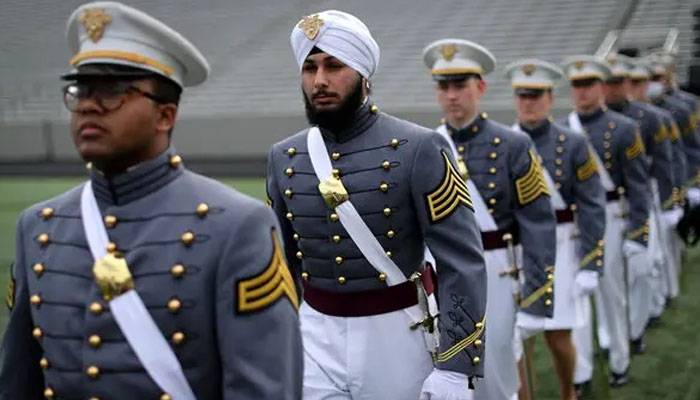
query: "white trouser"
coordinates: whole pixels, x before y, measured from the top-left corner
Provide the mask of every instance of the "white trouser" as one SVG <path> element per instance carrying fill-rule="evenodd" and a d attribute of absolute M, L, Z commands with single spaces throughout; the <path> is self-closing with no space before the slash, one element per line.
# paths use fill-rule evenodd
<path fill-rule="evenodd" d="M 519 383 L 517 365 L 514 349 L 514 335 L 516 311 L 516 305 L 514 299 L 514 292 L 518 286 L 517 282 L 510 276 L 500 276 L 499 273 L 510 268 L 506 249 L 484 251 L 485 262 L 487 273 L 487 298 L 484 364 L 484 378 L 475 384 L 475 400 L 510 400 L 517 394 Z"/>
<path fill-rule="evenodd" d="M 590 296 L 586 296 L 581 299 L 582 308 L 581 308 L 583 324 L 572 330 L 572 341 L 576 349 L 576 359 L 574 375 L 574 383 L 579 384 L 592 380 L 594 364 L 593 356 L 594 352 L 593 345 L 593 324 L 591 307 Z"/>
<path fill-rule="evenodd" d="M 300 309 L 301 328 L 304 347 L 304 369 L 303 400 L 373 400 L 377 399 L 394 400 L 418 399 L 423 382 L 433 369 L 431 357 L 427 351 L 422 331 L 409 329 L 411 322 L 403 310 L 367 317 L 335 317 L 320 313 L 304 302 Z"/>
<path fill-rule="evenodd" d="M 594 293 L 596 309 L 598 341 L 601 347 L 606 347 L 610 349 L 610 369 L 617 374 L 625 371 L 629 365 L 629 345 L 627 305 L 624 274 L 624 260 L 622 250 L 622 246 L 624 230 L 624 221 L 620 216 L 619 202 L 607 202 L 606 207 L 606 220 L 604 268 L 599 287 Z M 579 364 L 592 364 L 593 356 L 593 349 L 585 353 L 586 345 L 575 342 L 577 349 L 577 357 L 584 357 L 587 361 L 577 362 L 577 369 Z M 575 339 L 585 337 L 585 333 L 574 334 Z M 582 372 L 576 371 L 576 376 L 584 375 Z"/>
<path fill-rule="evenodd" d="M 648 278 L 650 291 L 649 302 L 649 317 L 659 317 L 663 311 L 666 297 L 668 297 L 670 280 L 669 271 L 673 266 L 669 265 L 672 261 L 669 256 L 666 237 L 667 233 L 663 225 L 663 222 L 658 208 L 653 208 L 650 213 L 649 254 L 650 252 L 650 258 L 653 262 L 651 272 Z M 632 336 L 635 339 L 635 333 L 633 329 Z"/>
<path fill-rule="evenodd" d="M 575 230 L 573 223 L 557 224 L 557 247 L 555 268 L 554 275 L 554 302 L 553 317 L 545 320 L 545 330 L 555 330 L 572 329 L 583 325 L 582 311 L 583 303 L 580 297 L 575 294 L 575 281 L 576 275 L 579 270 L 579 259 L 576 253 L 576 243 L 573 237 Z"/>
<path fill-rule="evenodd" d="M 666 275 L 668 278 L 667 283 L 668 291 L 667 296 L 671 298 L 676 298 L 679 294 L 679 280 L 681 269 L 681 257 L 684 246 L 682 240 L 675 230 L 677 224 L 672 221 L 662 220 L 661 226 L 663 230 L 668 255 L 666 264 L 667 268 Z M 681 216 L 683 211 L 679 208 L 667 212 L 674 213 L 676 223 Z"/>
<path fill-rule="evenodd" d="M 636 254 L 628 259 L 628 269 L 627 282 L 629 305 L 630 330 L 629 334 L 631 339 L 637 339 L 641 338 L 643 334 L 650 315 L 651 302 L 653 297 L 653 293 L 650 286 L 650 279 L 653 276 L 649 273 L 651 261 L 649 251 Z M 642 272 L 634 271 L 639 268 Z"/>

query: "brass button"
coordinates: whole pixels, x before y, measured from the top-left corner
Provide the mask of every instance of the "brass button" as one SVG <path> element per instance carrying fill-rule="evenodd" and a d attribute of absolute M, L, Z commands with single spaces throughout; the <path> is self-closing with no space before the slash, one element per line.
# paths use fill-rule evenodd
<path fill-rule="evenodd" d="M 337 265 L 341 265 L 342 264 L 344 260 L 343 257 L 339 256 L 336 256 L 335 258 L 335 262 Z"/>
<path fill-rule="evenodd" d="M 483 323 L 481 322 L 477 322 L 475 325 L 476 329 L 480 329 L 483 328 Z"/>
<path fill-rule="evenodd" d="M 392 238 L 394 238 L 396 234 L 394 230 L 389 230 L 388 232 L 387 230 L 386 236 L 391 239 Z"/>
<path fill-rule="evenodd" d="M 384 160 L 381 165 L 381 167 L 385 170 L 389 170 L 391 168 L 391 164 L 388 160 Z"/>
<path fill-rule="evenodd" d="M 603 163 L 605 164 L 604 165 L 606 169 L 611 169 L 612 165 L 613 164 L 607 161 Z"/>
<path fill-rule="evenodd" d="M 182 157 L 178 155 L 174 155 L 170 157 L 169 163 L 172 168 L 176 168 L 180 166 L 182 162 Z"/>
<path fill-rule="evenodd" d="M 333 235 L 332 237 L 332 241 L 335 243 L 339 243 L 341 240 L 341 239 L 340 235 Z"/>
<path fill-rule="evenodd" d="M 489 154 L 489 158 L 494 159 L 496 159 L 498 155 L 496 152 L 492 152 Z"/>
<path fill-rule="evenodd" d="M 390 146 L 394 148 L 394 149 L 398 148 L 399 144 L 399 140 L 395 138 L 392 138 L 390 142 Z"/>
<path fill-rule="evenodd" d="M 495 205 L 497 202 L 496 198 L 490 198 L 489 200 L 489 204 L 491 205 Z"/>
<path fill-rule="evenodd" d="M 286 213 L 286 218 L 291 221 L 295 218 L 294 217 L 293 213 L 289 212 Z"/>
<path fill-rule="evenodd" d="M 556 153 L 561 154 L 565 151 L 564 150 L 563 146 L 557 146 L 555 150 L 556 150 Z"/>
<path fill-rule="evenodd" d="M 341 154 L 337 152 L 333 152 L 331 156 L 332 159 L 336 161 L 340 159 L 341 155 Z"/>
<path fill-rule="evenodd" d="M 332 176 L 336 178 L 340 178 L 341 176 L 341 170 L 337 168 L 333 168 L 331 172 L 332 172 Z"/>
<path fill-rule="evenodd" d="M 546 291 L 546 293 L 550 294 L 553 293 L 553 289 L 552 287 L 548 287 Z"/>
<path fill-rule="evenodd" d="M 611 143 L 607 141 L 606 140 L 603 144 L 603 146 L 605 149 L 609 149 L 611 147 Z"/>
<path fill-rule="evenodd" d="M 54 393 L 53 389 L 49 387 L 47 387 L 44 391 L 44 397 L 47 399 L 53 399 L 55 394 Z"/>
<path fill-rule="evenodd" d="M 285 188 L 284 194 L 286 197 L 291 198 L 293 196 L 293 192 L 291 188 L 287 188 L 286 190 Z"/>
<path fill-rule="evenodd" d="M 478 132 L 479 128 L 478 126 L 474 125 L 473 127 L 472 125 L 471 131 L 474 133 Z"/>
<path fill-rule="evenodd" d="M 296 241 L 299 241 L 300 239 L 300 237 L 298 233 L 294 233 L 293 235 L 293 239 Z"/>
<path fill-rule="evenodd" d="M 37 294 L 35 294 L 30 297 L 30 303 L 35 306 L 39 306 L 40 305 L 42 301 L 41 297 Z"/>
<path fill-rule="evenodd" d="M 604 157 L 606 160 L 610 160 L 612 158 L 612 154 L 611 153 L 606 151 L 605 153 L 604 151 Z"/>
<path fill-rule="evenodd" d="M 331 213 L 330 216 L 330 220 L 333 222 L 337 222 L 339 219 L 339 217 L 337 213 Z"/>
<path fill-rule="evenodd" d="M 386 251 L 386 254 L 390 259 L 393 255 L 394 254 L 390 251 Z"/>
<path fill-rule="evenodd" d="M 500 137 L 495 137 L 492 142 L 494 145 L 498 145 L 502 142 L 501 141 Z"/>
<path fill-rule="evenodd" d="M 204 203 L 199 203 L 196 209 L 196 214 L 201 218 L 205 217 L 208 213 L 209 212 L 209 208 L 208 204 Z"/>
<path fill-rule="evenodd" d="M 555 187 L 556 189 L 560 189 L 562 185 L 561 184 L 560 182 L 555 182 Z"/>
<path fill-rule="evenodd" d="M 292 157 L 292 156 L 296 155 L 297 150 L 296 149 L 295 147 L 290 147 L 287 151 L 288 156 Z"/>
<path fill-rule="evenodd" d="M 93 379 L 95 379 L 99 377 L 100 373 L 100 371 L 98 367 L 94 365 L 90 365 L 85 371 L 87 376 Z"/>
<path fill-rule="evenodd" d="M 106 215 L 104 218 L 104 222 L 106 227 L 109 228 L 114 228 L 117 224 L 118 221 L 116 216 L 112 215 Z"/>
<path fill-rule="evenodd" d="M 88 342 L 91 347 L 96 348 L 100 347 L 102 343 L 101 337 L 98 335 L 94 335 L 96 334 L 92 335 L 88 338 Z"/>
<path fill-rule="evenodd" d="M 167 306 L 168 310 L 172 313 L 176 313 L 181 309 L 182 305 L 181 301 L 177 298 L 173 298 L 168 301 Z"/>
<path fill-rule="evenodd" d="M 476 365 L 480 364 L 480 357 L 476 356 L 473 359 L 473 364 Z"/>
<path fill-rule="evenodd" d="M 564 134 L 560 134 L 558 137 L 558 138 L 560 142 L 564 142 L 566 140 L 566 136 Z"/>
<path fill-rule="evenodd" d="M 596 262 L 596 266 L 601 267 L 602 267 L 604 263 L 603 264 L 603 260 L 598 259 Z"/>
<path fill-rule="evenodd" d="M 612 137 L 612 136 L 611 132 L 607 131 L 604 134 L 604 139 L 610 140 Z"/>
<path fill-rule="evenodd" d="M 342 276 L 341 276 L 337 278 L 338 283 L 341 285 L 345 284 L 346 282 L 346 278 Z"/>
<path fill-rule="evenodd" d="M 301 273 L 301 276 L 303 280 L 308 281 L 309 277 L 309 276 L 308 272 L 305 271 Z"/>
<path fill-rule="evenodd" d="M 384 273 L 380 273 L 378 277 L 378 280 L 381 282 L 385 282 L 386 280 L 386 274 Z"/>
<path fill-rule="evenodd" d="M 488 185 L 487 185 L 489 189 L 494 189 L 496 186 L 495 182 L 489 182 Z"/>
<path fill-rule="evenodd" d="M 380 190 L 385 193 L 388 192 L 389 186 L 386 182 L 382 182 L 379 187 Z"/>
<path fill-rule="evenodd" d="M 465 149 L 465 147 L 461 145 L 459 147 L 458 145 L 457 151 L 458 149 L 458 153 L 464 153 Z"/>
<path fill-rule="evenodd" d="M 184 265 L 180 264 L 176 264 L 171 267 L 170 271 L 171 275 L 175 278 L 181 278 L 186 273 L 186 269 Z"/>
<path fill-rule="evenodd" d="M 612 121 L 610 121 L 608 125 L 611 130 L 614 130 L 616 128 L 616 124 Z"/>
<path fill-rule="evenodd" d="M 387 208 L 389 207 L 383 209 L 383 214 L 387 217 L 389 217 L 392 213 L 392 212 L 391 208 Z"/>
<path fill-rule="evenodd" d="M 45 270 L 45 268 L 43 264 L 41 263 L 37 263 L 33 265 L 32 269 L 34 273 L 38 276 L 41 276 Z"/>
<path fill-rule="evenodd" d="M 100 400 L 100 398 L 95 396 L 93 396 L 88 399 L 90 400 Z"/>
<path fill-rule="evenodd" d="M 32 331 L 32 336 L 36 339 L 40 339 L 43 337 L 43 333 L 41 329 L 39 327 L 35 327 Z"/>
<path fill-rule="evenodd" d="M 474 342 L 474 346 L 476 347 L 480 347 L 483 343 L 481 339 L 476 339 Z"/>
<path fill-rule="evenodd" d="M 172 400 L 172 398 L 169 394 L 165 393 L 161 395 L 160 400 Z"/>
<path fill-rule="evenodd" d="M 370 106 L 370 112 L 374 114 L 378 113 L 379 109 L 379 107 L 378 106 L 373 104 L 373 105 Z"/>
<path fill-rule="evenodd" d="M 483 111 L 480 115 L 481 118 L 484 119 L 488 119 L 488 113 L 484 112 Z"/>
<path fill-rule="evenodd" d="M 285 169 L 285 174 L 289 177 L 293 176 L 294 174 L 294 169 L 290 167 Z"/>
<path fill-rule="evenodd" d="M 39 362 L 40 367 L 43 369 L 48 369 L 50 366 L 49 362 L 46 357 L 42 357 Z"/>
<path fill-rule="evenodd" d="M 184 233 L 183 233 L 181 237 L 181 239 L 182 243 L 186 246 L 191 246 L 195 239 L 195 237 L 194 233 L 188 231 Z"/>
<path fill-rule="evenodd" d="M 92 162 L 88 162 L 85 164 L 85 168 L 88 170 L 92 170 L 93 166 Z"/>
<path fill-rule="evenodd" d="M 492 174 L 496 174 L 497 172 L 497 168 L 495 167 L 490 167 L 489 169 L 489 173 Z"/>
<path fill-rule="evenodd" d="M 109 242 L 106 247 L 106 251 L 109 253 L 113 253 L 116 252 L 117 248 L 117 245 L 113 242 Z"/>
<path fill-rule="evenodd" d="M 97 302 L 94 302 L 89 305 L 89 310 L 92 314 L 97 315 L 101 314 L 103 312 L 104 308 L 101 303 Z"/>
<path fill-rule="evenodd" d="M 492 208 L 488 208 L 488 212 L 491 214 L 493 214 L 495 210 Z"/>
<path fill-rule="evenodd" d="M 557 166 L 561 166 L 563 164 L 563 160 L 559 158 L 557 158 L 556 160 L 555 158 L 555 163 Z"/>
<path fill-rule="evenodd" d="M 550 299 L 546 299 L 545 301 L 545 305 L 547 306 L 551 306 L 552 304 L 552 300 Z"/>
<path fill-rule="evenodd" d="M 556 169 L 555 172 L 555 176 L 559 177 L 562 176 L 563 173 L 561 169 Z"/>
<path fill-rule="evenodd" d="M 37 238 L 38 242 L 43 246 L 47 245 L 49 242 L 50 241 L 49 236 L 47 233 L 41 233 Z"/>
<path fill-rule="evenodd" d="M 184 333 L 179 331 L 177 331 L 173 333 L 171 337 L 172 342 L 176 345 L 180 345 L 181 344 L 185 341 L 186 337 Z"/>
<path fill-rule="evenodd" d="M 297 251 L 296 253 L 296 257 L 299 259 L 303 259 L 303 252 L 301 251 Z"/>
<path fill-rule="evenodd" d="M 547 280 L 551 281 L 552 280 L 554 279 L 554 275 L 550 273 L 548 274 L 547 275 Z"/>
<path fill-rule="evenodd" d="M 47 220 L 53 217 L 54 213 L 54 209 L 49 207 L 48 207 L 41 209 L 41 215 L 44 220 Z"/>

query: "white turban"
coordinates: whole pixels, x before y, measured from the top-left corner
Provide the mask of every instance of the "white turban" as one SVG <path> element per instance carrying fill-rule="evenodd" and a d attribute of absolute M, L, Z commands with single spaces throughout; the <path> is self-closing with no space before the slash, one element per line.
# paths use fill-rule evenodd
<path fill-rule="evenodd" d="M 291 46 L 300 69 L 312 49 L 316 47 L 326 53 L 335 57 L 368 79 L 375 73 L 379 62 L 380 54 L 379 48 L 366 25 L 356 17 L 348 13 L 335 10 L 328 10 L 305 17 L 294 27 L 290 37 Z"/>

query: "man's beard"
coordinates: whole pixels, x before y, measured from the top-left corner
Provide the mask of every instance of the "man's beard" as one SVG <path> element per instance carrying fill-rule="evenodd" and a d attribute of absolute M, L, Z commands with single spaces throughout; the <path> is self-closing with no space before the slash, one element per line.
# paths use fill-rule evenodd
<path fill-rule="evenodd" d="M 355 113 L 361 105 L 363 100 L 362 79 L 358 79 L 357 83 L 351 92 L 342 101 L 337 109 L 325 111 L 317 111 L 302 89 L 302 96 L 304 100 L 307 119 L 310 125 L 317 125 L 334 133 L 338 133 L 345 129 L 352 123 L 355 117 Z"/>

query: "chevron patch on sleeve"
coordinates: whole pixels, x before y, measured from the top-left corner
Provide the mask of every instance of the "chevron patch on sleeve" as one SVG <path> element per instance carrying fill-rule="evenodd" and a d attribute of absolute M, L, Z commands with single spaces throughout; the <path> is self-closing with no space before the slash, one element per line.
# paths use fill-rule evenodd
<path fill-rule="evenodd" d="M 633 143 L 625 149 L 625 153 L 626 157 L 630 160 L 634 159 L 640 155 L 645 151 L 643 142 L 639 133 L 635 133 L 635 138 Z"/>
<path fill-rule="evenodd" d="M 527 172 L 521 177 L 516 180 L 516 188 L 518 196 L 518 200 L 521 205 L 527 204 L 535 200 L 541 195 L 549 195 L 549 191 L 545 180 L 541 164 L 539 158 L 531 148 L 528 153 L 530 158 L 530 166 Z"/>
<path fill-rule="evenodd" d="M 460 205 L 464 205 L 473 210 L 472 201 L 466 185 L 460 174 L 451 163 L 446 153 L 442 151 L 445 167 L 445 175 L 436 189 L 426 195 L 426 199 L 429 215 L 432 222 L 437 222 L 447 217 Z"/>
<path fill-rule="evenodd" d="M 597 173 L 597 165 L 595 159 L 595 157 L 591 154 L 589 149 L 588 159 L 576 169 L 576 176 L 579 181 L 585 181 L 592 177 L 593 175 Z"/>
<path fill-rule="evenodd" d="M 287 265 L 277 236 L 273 230 L 271 235 L 273 244 L 273 251 L 269 264 L 260 274 L 247 279 L 242 280 L 237 283 L 237 311 L 240 313 L 247 313 L 262 310 L 271 305 L 281 298 L 286 296 L 295 309 L 299 309 L 299 303 L 293 279 Z"/>

